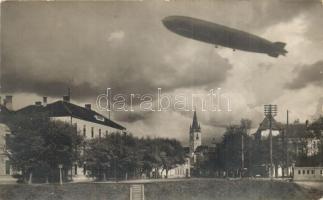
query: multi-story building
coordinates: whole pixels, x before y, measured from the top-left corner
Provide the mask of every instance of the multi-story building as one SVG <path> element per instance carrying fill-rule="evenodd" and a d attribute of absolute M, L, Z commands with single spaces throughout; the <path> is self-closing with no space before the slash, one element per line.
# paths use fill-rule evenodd
<path fill-rule="evenodd" d="M 47 97 L 43 97 L 43 101 L 35 102 L 35 104 L 27 106 L 18 110 L 12 112 L 23 114 L 25 113 L 40 112 L 47 113 L 51 120 L 55 120 L 62 121 L 68 123 L 76 128 L 77 133 L 83 135 L 85 139 L 90 139 L 98 137 L 103 137 L 108 134 L 118 132 L 125 132 L 126 128 L 91 109 L 91 104 L 87 104 L 83 107 L 77 105 L 70 102 L 70 96 L 64 96 L 63 100 L 59 100 L 52 103 L 47 103 Z M 74 176 L 86 174 L 86 164 L 80 166 L 76 163 L 75 163 L 71 172 Z M 6 103 L 6 106 L 11 105 L 12 107 L 12 103 Z M 6 161 L 0 163 L 0 167 L 5 163 Z M 12 102 L 12 96 L 9 100 Z"/>

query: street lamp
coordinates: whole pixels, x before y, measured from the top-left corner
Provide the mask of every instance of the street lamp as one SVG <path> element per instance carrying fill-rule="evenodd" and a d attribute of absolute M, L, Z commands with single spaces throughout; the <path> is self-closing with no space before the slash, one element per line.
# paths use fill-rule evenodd
<path fill-rule="evenodd" d="M 60 174 L 60 185 L 64 184 L 63 183 L 62 176 L 62 172 L 63 164 L 59 164 L 58 166 Z"/>
<path fill-rule="evenodd" d="M 270 175 L 272 179 L 273 177 L 273 159 L 272 138 L 272 121 L 275 115 L 276 117 L 277 113 L 277 105 L 273 105 L 269 104 L 270 105 L 264 105 L 264 111 L 265 115 L 269 121 L 269 132 L 270 146 L 269 144 L 270 152 Z"/>

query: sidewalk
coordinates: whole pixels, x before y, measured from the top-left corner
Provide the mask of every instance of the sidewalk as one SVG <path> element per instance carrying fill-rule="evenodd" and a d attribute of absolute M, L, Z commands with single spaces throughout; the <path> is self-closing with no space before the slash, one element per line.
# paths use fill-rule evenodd
<path fill-rule="evenodd" d="M 0 184 L 16 184 L 16 179 L 12 178 L 12 176 L 0 176 Z"/>

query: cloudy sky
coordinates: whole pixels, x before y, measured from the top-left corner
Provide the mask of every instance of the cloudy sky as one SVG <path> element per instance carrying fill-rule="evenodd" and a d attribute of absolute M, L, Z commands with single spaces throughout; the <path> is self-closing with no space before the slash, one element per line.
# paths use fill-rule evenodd
<path fill-rule="evenodd" d="M 298 119 L 302 120 L 311 119 L 317 111 L 317 106 L 323 95 L 323 6 L 319 0 L 290 0 L 282 1 L 270 0 L 190 1 L 171 1 L 154 0 L 156 1 L 72 2 L 5 2 L 1 4 L 1 95 L 12 94 L 14 97 L 14 105 L 16 109 L 40 100 L 42 96 L 48 96 L 52 102 L 66 94 L 67 87 L 71 87 L 72 101 L 79 104 L 94 103 L 98 95 L 105 92 L 106 88 L 111 88 L 114 93 L 128 94 L 133 93 L 157 95 L 157 88 L 162 88 L 163 93 L 170 95 L 195 93 L 206 94 L 209 90 L 219 88 L 231 99 L 232 112 L 202 112 L 197 108 L 198 116 L 205 138 L 214 137 L 219 138 L 223 132 L 222 125 L 238 123 L 241 118 L 252 118 L 254 127 L 263 119 L 263 104 L 277 104 L 279 108 L 277 119 L 284 122 L 286 109 L 290 110 L 292 120 Z M 274 42 L 279 41 L 285 42 L 288 53 L 286 57 L 273 58 L 266 55 L 231 50 L 188 39 L 177 35 L 167 30 L 160 21 L 168 15 L 181 15 L 199 18 L 243 30 L 260 36 Z M 165 112 L 149 112 L 145 111 L 125 112 L 113 112 L 111 117 L 136 135 L 146 135 L 178 138 L 187 143 L 188 130 L 192 117 L 192 112 L 181 112 L 171 109 Z"/>

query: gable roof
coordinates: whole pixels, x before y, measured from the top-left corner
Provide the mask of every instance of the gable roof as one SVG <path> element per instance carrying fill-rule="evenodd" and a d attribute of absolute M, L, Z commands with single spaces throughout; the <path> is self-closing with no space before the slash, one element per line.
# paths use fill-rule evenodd
<path fill-rule="evenodd" d="M 270 127 L 270 121 L 268 117 L 266 116 L 262 122 L 260 124 L 258 129 L 259 131 L 268 130 Z M 272 121 L 272 130 L 281 130 L 282 128 L 282 124 L 278 122 L 273 118 Z"/>
<path fill-rule="evenodd" d="M 15 112 L 26 114 L 30 112 L 46 112 L 48 113 L 50 117 L 62 117 L 69 116 L 83 120 L 103 125 L 115 128 L 121 130 L 125 130 L 126 128 L 98 113 L 93 110 L 88 109 L 71 103 L 66 101 L 60 101 L 62 100 L 49 104 L 45 105 L 47 106 L 35 105 L 31 105 L 23 108 Z"/>

